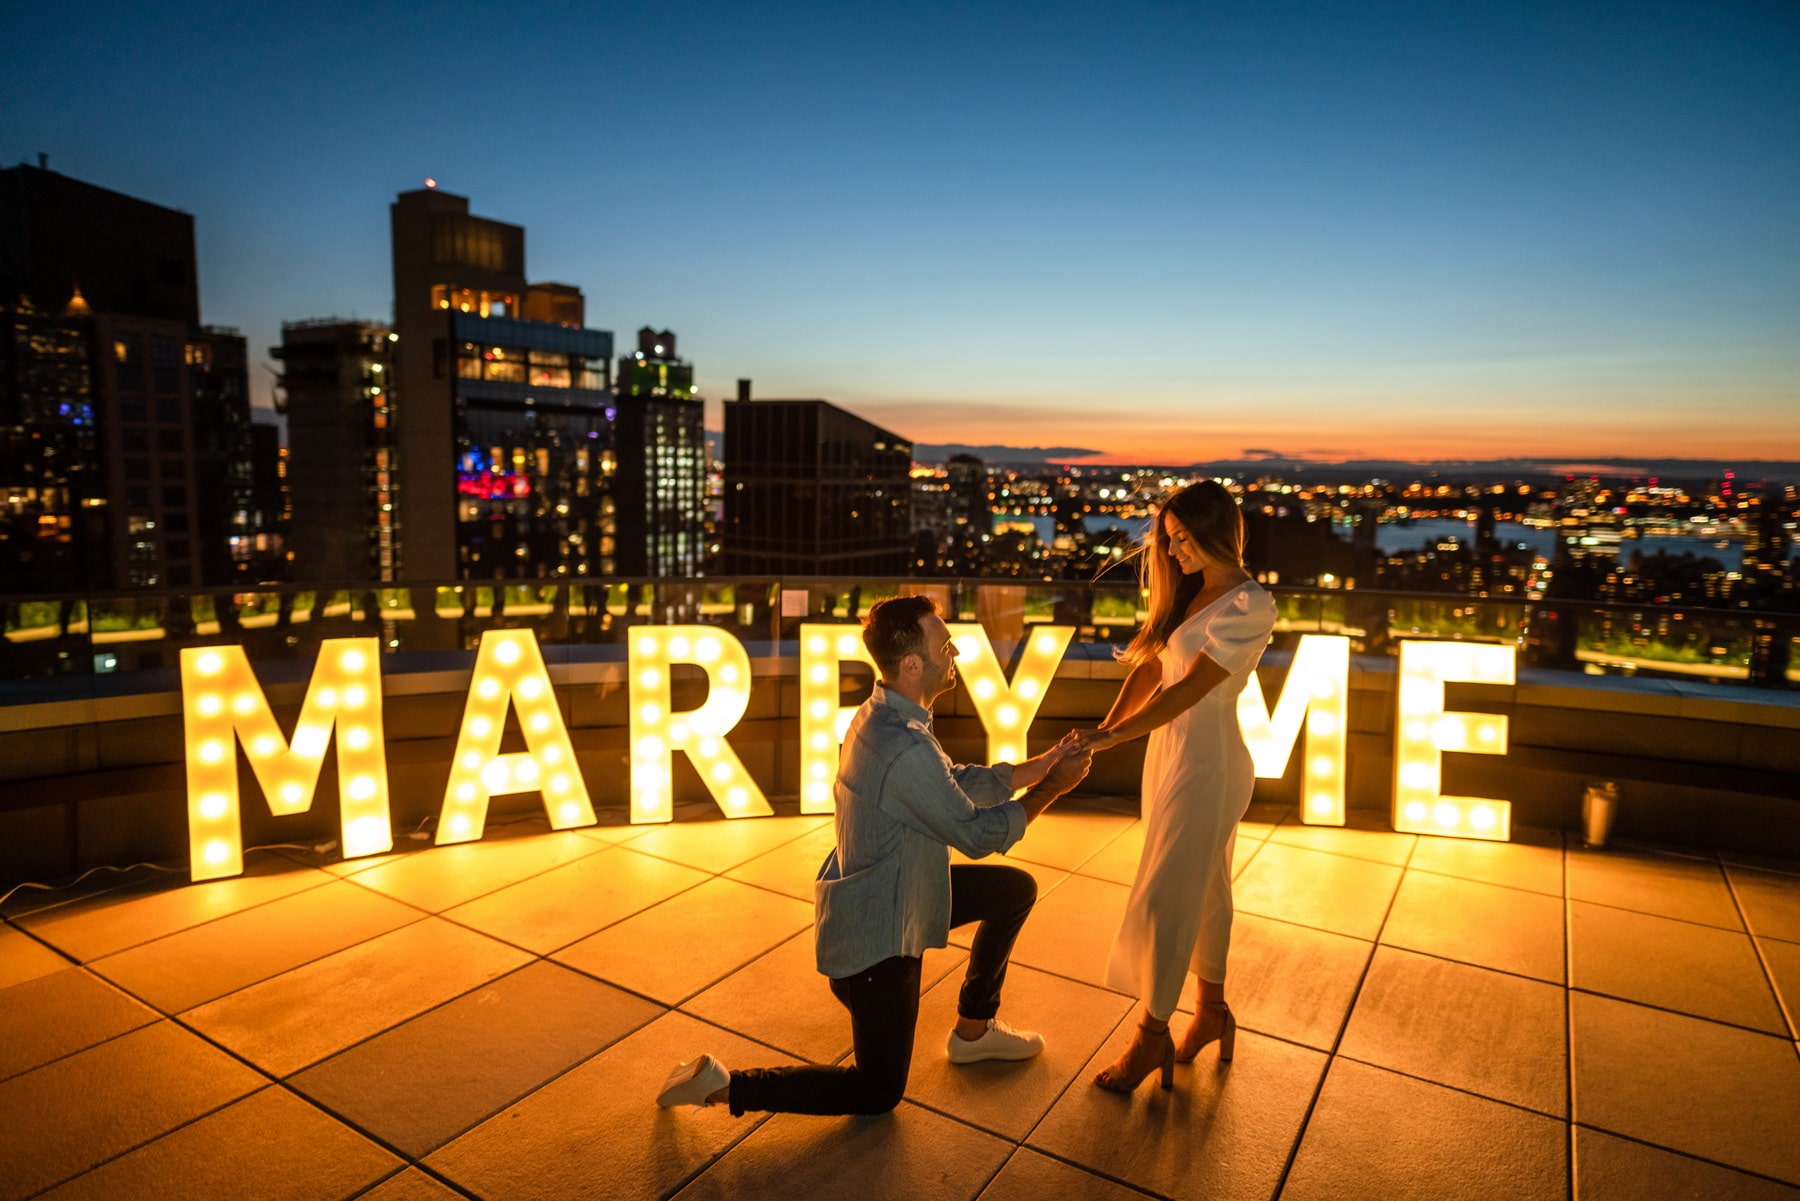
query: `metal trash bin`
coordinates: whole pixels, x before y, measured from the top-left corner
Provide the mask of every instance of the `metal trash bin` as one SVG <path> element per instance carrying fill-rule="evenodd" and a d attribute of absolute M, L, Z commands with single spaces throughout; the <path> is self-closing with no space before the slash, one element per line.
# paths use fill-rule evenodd
<path fill-rule="evenodd" d="M 1591 848 L 1603 848 L 1608 842 L 1616 813 L 1618 802 L 1618 787 L 1613 781 L 1603 781 L 1589 784 L 1585 789 L 1582 805 L 1583 837 L 1584 845 Z"/>

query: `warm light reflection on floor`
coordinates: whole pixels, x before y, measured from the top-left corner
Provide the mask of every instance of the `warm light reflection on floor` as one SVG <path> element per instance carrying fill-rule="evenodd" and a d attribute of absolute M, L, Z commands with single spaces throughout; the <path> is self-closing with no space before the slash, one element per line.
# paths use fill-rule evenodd
<path fill-rule="evenodd" d="M 1508 844 L 1396 834 L 1378 814 L 1352 809 L 1343 828 L 1302 824 L 1289 809 L 1256 805 L 1238 831 L 1231 999 L 1244 1031 L 1228 1068 L 1209 1051 L 1178 1072 L 1176 1090 L 1116 1098 L 1087 1083 L 1135 1028 L 1132 1000 L 1102 986 L 1103 960 L 1143 843 L 1134 797 L 1063 805 L 1032 827 L 1011 858 L 1037 878 L 1041 899 L 1015 950 L 1003 1016 L 1047 1035 L 1048 1051 L 1030 1063 L 953 1069 L 941 1054 L 969 931 L 929 956 L 908 1099 L 890 1119 L 752 1118 L 656 1111 L 649 1098 L 672 1062 L 708 1050 L 730 1065 L 839 1061 L 849 1050 L 849 1024 L 812 967 L 810 877 L 831 841 L 830 817 L 800 815 L 791 799 L 759 822 L 705 820 L 711 803 L 667 826 L 634 826 L 606 811 L 598 827 L 552 832 L 541 813 L 490 816 L 484 842 L 441 846 L 401 839 L 399 853 L 346 862 L 299 852 L 251 852 L 243 877 L 186 885 L 153 877 L 79 899 L 25 891 L 6 905 L 0 955 L 0 1195 L 25 1198 L 69 1180 L 72 1196 L 148 1196 L 204 1179 L 222 1195 L 347 1196 L 381 1182 L 396 1195 L 526 1197 L 663 1196 L 803 1197 L 855 1187 L 883 1196 L 1104 1196 L 1120 1182 L 1160 1196 L 1464 1195 L 1584 1195 L 1605 1179 L 1676 1180 L 1695 1195 L 1726 1196 L 1800 1183 L 1800 1142 L 1768 1134 L 1800 1126 L 1800 1062 L 1790 1021 L 1800 1001 L 1800 865 L 1632 850 L 1588 852 L 1550 832 L 1519 827 Z"/>

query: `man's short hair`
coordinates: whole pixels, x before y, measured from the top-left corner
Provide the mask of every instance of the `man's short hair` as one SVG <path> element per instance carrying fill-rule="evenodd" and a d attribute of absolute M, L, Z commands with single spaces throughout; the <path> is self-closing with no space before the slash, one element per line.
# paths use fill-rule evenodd
<path fill-rule="evenodd" d="M 898 675 L 901 662 L 907 655 L 917 654 L 923 657 L 927 654 L 925 637 L 920 625 L 922 617 L 937 613 L 937 605 L 931 597 L 920 595 L 885 599 L 876 603 L 870 608 L 863 633 L 865 646 L 873 657 L 883 677 L 890 678 Z"/>

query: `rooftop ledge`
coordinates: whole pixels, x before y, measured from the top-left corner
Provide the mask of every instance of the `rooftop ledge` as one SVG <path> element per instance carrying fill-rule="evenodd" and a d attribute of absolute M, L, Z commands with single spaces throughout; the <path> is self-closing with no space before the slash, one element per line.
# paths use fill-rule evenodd
<path fill-rule="evenodd" d="M 273 820 L 246 791 L 244 843 L 256 846 L 241 877 L 185 884 L 180 711 L 172 681 L 141 672 L 115 695 L 0 704 L 0 850 L 15 881 L 98 863 L 164 859 L 171 869 L 99 873 L 63 891 L 18 890 L 0 909 L 0 1195 L 143 1196 L 594 1197 L 783 1199 L 860 1190 L 884 1198 L 1458 1196 L 1789 1196 L 1800 1177 L 1800 857 L 1793 837 L 1800 705 L 1783 693 L 1521 669 L 1515 686 L 1450 685 L 1449 704 L 1510 717 L 1506 756 L 1446 756 L 1446 787 L 1515 804 L 1510 843 L 1398 834 L 1386 823 L 1396 674 L 1389 658 L 1353 658 L 1349 684 L 1349 820 L 1341 829 L 1299 822 L 1296 774 L 1264 781 L 1236 834 L 1230 998 L 1243 1032 L 1229 1066 L 1208 1049 L 1174 1087 L 1117 1098 L 1088 1081 L 1120 1053 L 1136 1022 L 1134 999 L 1106 988 L 1103 965 L 1144 843 L 1129 747 L 1099 758 L 1091 795 L 1060 800 L 1006 857 L 1036 879 L 1039 900 L 1013 952 L 1002 1016 L 1046 1035 L 1046 1054 L 1024 1063 L 950 1067 L 942 1056 L 970 931 L 927 954 L 919 1033 L 904 1101 L 877 1119 L 660 1112 L 650 1100 L 671 1064 L 710 1051 L 731 1067 L 844 1060 L 849 1026 L 812 962 L 811 879 L 833 836 L 830 817 L 794 813 L 797 660 L 792 643 L 751 646 L 759 686 L 732 743 L 774 796 L 775 817 L 725 822 L 692 783 L 673 824 L 628 826 L 622 801 L 624 666 L 603 647 L 573 648 L 549 669 L 601 822 L 553 833 L 535 799 L 501 798 L 483 841 L 434 848 L 419 827 L 437 811 L 471 658 L 394 656 L 383 679 L 398 852 L 345 861 L 329 846 L 335 805 Z M 1044 695 L 1034 746 L 1105 712 L 1121 674 L 1102 649 L 1076 646 Z M 1572 831 L 1581 785 L 1598 774 L 1621 782 L 1620 836 L 1679 844 L 1586 850 Z M 940 729 L 959 758 L 986 749 L 969 697 L 959 690 L 940 705 Z M 276 714 L 291 716 L 303 687 L 301 664 L 260 664 Z M 1260 670 L 1266 696 L 1277 696 L 1292 657 L 1271 651 Z M 21 863 L 21 847 L 59 855 L 58 865 Z"/>
<path fill-rule="evenodd" d="M 1625 678 L 1521 667 L 1514 685 L 1447 684 L 1449 709 L 1506 714 L 1510 733 L 1505 755 L 1445 754 L 1444 792 L 1508 801 L 1516 823 L 1577 832 L 1583 789 L 1594 780 L 1613 780 L 1621 790 L 1618 835 L 1686 847 L 1800 855 L 1800 694 L 1730 685 Z M 186 858 L 181 694 L 172 668 L 84 678 L 85 696 L 56 699 L 60 681 L 27 681 L 4 686 L 16 703 L 0 704 L 0 881 L 60 877 L 95 865 Z M 395 829 L 414 827 L 439 813 L 474 654 L 452 650 L 384 656 L 382 686 Z M 628 710 L 623 646 L 610 643 L 547 648 L 550 674 L 593 803 L 604 819 L 624 820 Z M 797 643 L 747 642 L 754 681 L 750 707 L 730 738 L 748 771 L 774 803 L 799 795 Z M 1346 799 L 1351 813 L 1381 821 L 1392 807 L 1396 666 L 1387 655 L 1357 655 L 1350 659 Z M 1124 672 L 1104 644 L 1071 643 L 1030 729 L 1030 749 L 1047 747 L 1069 729 L 1095 725 L 1108 709 Z M 244 843 L 335 837 L 334 785 L 322 778 L 317 802 L 307 814 L 271 819 L 245 772 Z M 961 686 L 937 705 L 939 732 L 954 757 L 979 762 L 988 754 L 983 727 Z M 290 730 L 311 664 L 278 660 L 255 665 L 271 706 Z M 1099 795 L 1136 795 L 1142 742 L 1100 755 L 1086 787 Z M 1297 745 L 1283 777 L 1259 780 L 1256 798 L 1264 803 L 1296 804 L 1303 756 Z M 1271 649 L 1258 670 L 1268 704 L 1279 695 L 1293 654 Z M 864 667 L 846 668 L 842 704 L 859 702 L 872 679 Z M 678 756 L 677 802 L 706 799 L 698 779 Z M 676 708 L 691 708 L 704 696 L 704 682 L 676 680 Z M 538 809 L 535 793 L 495 799 L 498 815 Z M 1003 664 L 1015 648 L 998 643 Z"/>

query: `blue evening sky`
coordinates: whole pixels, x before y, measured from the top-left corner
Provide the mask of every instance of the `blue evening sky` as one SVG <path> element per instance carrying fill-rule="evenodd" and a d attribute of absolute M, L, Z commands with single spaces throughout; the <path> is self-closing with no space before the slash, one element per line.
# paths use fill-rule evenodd
<path fill-rule="evenodd" d="M 623 350 L 640 324 L 675 328 L 709 398 L 752 376 L 759 396 L 828 396 L 916 440 L 1090 446 L 1122 460 L 1187 461 L 1260 448 L 1326 458 L 1665 455 L 1800 459 L 1800 4 L 1623 4 L 403 5 L 14 7 L 0 51 L 0 164 L 51 156 L 51 168 L 196 215 L 205 320 L 242 327 L 259 362 L 285 319 L 389 313 L 387 203 L 431 175 L 482 214 L 526 225 L 529 275 L 582 286 L 590 325 L 614 330 Z"/>

